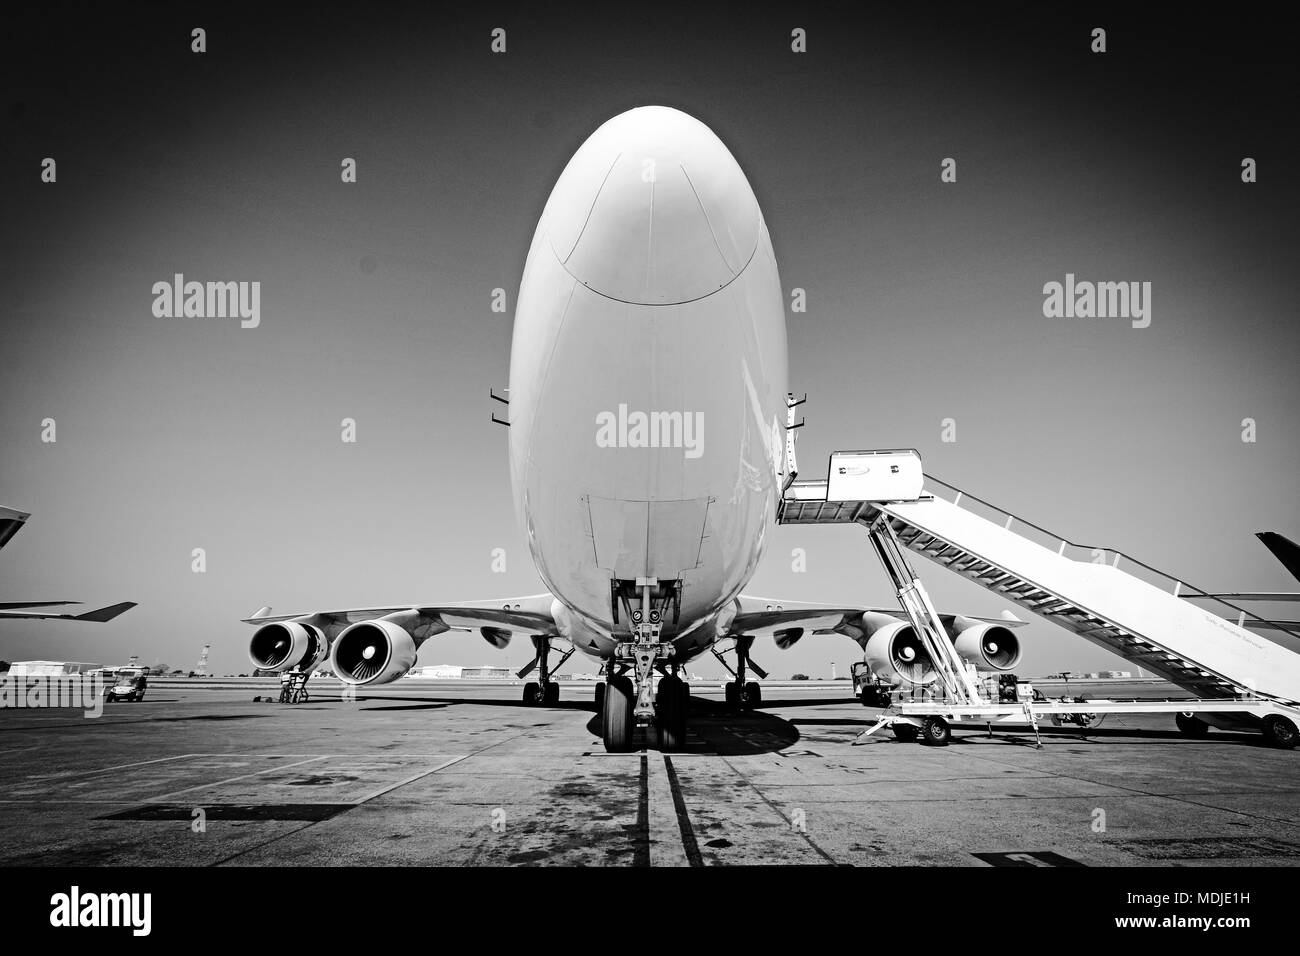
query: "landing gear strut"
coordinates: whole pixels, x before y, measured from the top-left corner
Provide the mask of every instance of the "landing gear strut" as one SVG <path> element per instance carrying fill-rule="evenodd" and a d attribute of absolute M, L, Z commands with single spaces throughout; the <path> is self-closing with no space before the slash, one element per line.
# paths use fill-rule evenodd
<path fill-rule="evenodd" d="M 610 675 L 602 692 L 597 690 L 597 699 L 601 712 L 602 737 L 608 752 L 625 752 L 632 749 L 635 731 L 638 725 L 657 727 L 661 748 L 678 749 L 684 744 L 687 689 L 676 673 L 673 644 L 661 641 L 662 610 L 654 606 L 651 593 L 659 589 L 659 582 L 652 578 L 637 578 L 634 585 L 640 592 L 640 605 L 631 611 L 631 640 L 619 643 L 608 666 Z M 656 695 L 653 678 L 656 671 L 664 674 Z M 667 666 L 672 668 L 672 674 L 665 673 Z"/>
<path fill-rule="evenodd" d="M 714 651 L 715 657 L 736 677 L 735 681 L 727 682 L 724 688 L 726 705 L 732 709 L 748 709 L 762 703 L 761 686 L 755 681 L 746 681 L 747 669 L 752 670 L 760 677 L 767 677 L 766 673 L 750 659 L 749 652 L 754 640 L 753 635 L 737 635 L 735 650 L 737 658 L 737 666 L 733 671 L 718 652 Z"/>
<path fill-rule="evenodd" d="M 529 682 L 524 685 L 522 697 L 524 703 L 529 705 L 556 706 L 559 701 L 559 685 L 551 678 L 552 670 L 548 665 L 551 637 L 546 635 L 533 635 L 532 639 L 536 650 L 535 656 L 532 662 L 518 672 L 518 677 L 523 678 L 535 668 L 539 671 L 539 680 Z M 555 669 L 562 665 L 574 653 L 571 647 L 562 657 Z"/>

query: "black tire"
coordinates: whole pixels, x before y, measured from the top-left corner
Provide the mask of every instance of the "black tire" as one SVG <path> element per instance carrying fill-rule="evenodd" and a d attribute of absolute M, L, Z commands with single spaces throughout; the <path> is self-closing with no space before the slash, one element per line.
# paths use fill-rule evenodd
<path fill-rule="evenodd" d="M 1265 717 L 1263 723 L 1263 729 L 1264 737 L 1270 745 L 1284 749 L 1294 749 L 1300 741 L 1300 732 L 1292 721 L 1281 715 L 1273 714 Z"/>
<path fill-rule="evenodd" d="M 902 742 L 912 743 L 916 741 L 919 735 L 920 729 L 914 725 L 902 723 L 895 723 L 891 725 L 891 729 L 896 739 Z"/>
<path fill-rule="evenodd" d="M 752 707 L 761 704 L 762 700 L 761 685 L 753 681 L 745 683 L 745 702 L 748 707 Z"/>
<path fill-rule="evenodd" d="M 560 690 L 558 683 L 552 681 L 548 681 L 544 688 L 544 699 L 543 701 L 546 706 L 555 706 L 559 704 Z"/>
<path fill-rule="evenodd" d="M 541 702 L 542 696 L 541 685 L 537 682 L 529 682 L 525 684 L 522 694 L 522 699 L 525 704 L 537 704 Z"/>
<path fill-rule="evenodd" d="M 603 679 L 596 684 L 594 695 L 594 701 L 597 713 L 602 712 L 606 691 L 606 683 Z"/>
<path fill-rule="evenodd" d="M 726 706 L 733 709 L 738 706 L 739 696 L 737 689 L 737 682 L 730 681 L 725 684 L 724 693 Z"/>
<path fill-rule="evenodd" d="M 1210 725 L 1192 713 L 1180 713 L 1175 714 L 1175 721 L 1180 732 L 1187 737 L 1197 739 L 1205 738 L 1209 734 Z"/>
<path fill-rule="evenodd" d="M 625 676 L 614 678 L 607 682 L 602 718 L 602 738 L 607 751 L 614 753 L 630 752 L 633 747 L 634 722 L 633 715 L 635 696 L 631 680 Z"/>
<path fill-rule="evenodd" d="M 930 746 L 947 746 L 951 738 L 951 732 L 949 724 L 942 718 L 935 715 L 924 718 L 921 733 L 922 742 Z"/>
<path fill-rule="evenodd" d="M 663 752 L 675 752 L 684 748 L 686 735 L 686 688 L 680 678 L 669 676 L 661 679 L 658 685 L 656 696 L 656 723 L 659 734 L 659 746 Z"/>

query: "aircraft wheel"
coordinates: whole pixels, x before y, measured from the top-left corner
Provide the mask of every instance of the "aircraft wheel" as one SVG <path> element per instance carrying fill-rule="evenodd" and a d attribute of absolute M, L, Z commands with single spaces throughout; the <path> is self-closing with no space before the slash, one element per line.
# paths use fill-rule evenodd
<path fill-rule="evenodd" d="M 930 716 L 924 719 L 921 734 L 923 743 L 932 746 L 947 746 L 951 738 L 950 726 L 942 717 Z"/>
<path fill-rule="evenodd" d="M 537 682 L 529 682 L 525 684 L 522 695 L 523 702 L 527 704 L 536 704 L 541 702 L 541 685 Z"/>
<path fill-rule="evenodd" d="M 560 689 L 558 683 L 549 680 L 544 687 L 544 699 L 543 701 L 546 706 L 555 706 L 559 704 Z"/>
<path fill-rule="evenodd" d="M 903 723 L 895 723 L 891 725 L 891 729 L 896 739 L 902 742 L 915 742 L 919 736 L 920 729 L 914 725 Z"/>
<path fill-rule="evenodd" d="M 595 687 L 594 698 L 595 706 L 598 713 L 602 710 L 605 698 L 606 690 L 606 682 L 603 680 L 597 683 Z"/>
<path fill-rule="evenodd" d="M 1294 749 L 1300 741 L 1300 732 L 1292 721 L 1281 715 L 1273 714 L 1264 718 L 1263 725 L 1263 734 L 1270 745 L 1285 749 Z"/>
<path fill-rule="evenodd" d="M 737 682 L 729 681 L 725 685 L 725 702 L 728 708 L 736 708 L 739 703 L 739 696 L 737 686 Z"/>
<path fill-rule="evenodd" d="M 1210 725 L 1192 713 L 1176 713 L 1175 720 L 1179 730 L 1184 736 L 1198 739 L 1206 737 L 1210 730 Z"/>
<path fill-rule="evenodd" d="M 761 685 L 754 681 L 750 681 L 745 684 L 745 691 L 744 695 L 746 705 L 751 707 L 760 704 L 762 700 Z"/>
<path fill-rule="evenodd" d="M 660 750 L 667 752 L 679 751 L 684 747 L 686 732 L 686 686 L 679 678 L 670 676 L 661 679 L 657 689 L 656 712 L 656 723 L 658 728 Z"/>
<path fill-rule="evenodd" d="M 634 690 L 631 680 L 625 676 L 619 676 L 608 681 L 604 699 L 604 705 L 602 713 L 602 738 L 607 751 L 615 753 L 628 752 L 632 749 L 635 724 L 633 715 L 634 703 Z"/>

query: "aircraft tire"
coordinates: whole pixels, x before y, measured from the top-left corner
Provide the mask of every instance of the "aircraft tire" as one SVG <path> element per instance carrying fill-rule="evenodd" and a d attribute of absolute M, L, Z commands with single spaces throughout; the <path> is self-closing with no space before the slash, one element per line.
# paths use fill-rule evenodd
<path fill-rule="evenodd" d="M 685 746 L 686 726 L 686 685 L 677 677 L 670 676 L 660 679 L 657 691 L 656 723 L 659 731 L 659 743 L 661 751 L 668 752 L 680 751 Z"/>
<path fill-rule="evenodd" d="M 537 682 L 530 681 L 525 684 L 522 695 L 523 702 L 527 704 L 536 704 L 541 702 L 541 685 Z"/>
<path fill-rule="evenodd" d="M 559 704 L 560 689 L 558 684 L 554 681 L 548 681 L 544 687 L 543 696 L 544 694 L 543 703 L 547 706 L 555 706 Z"/>
<path fill-rule="evenodd" d="M 606 681 L 602 680 L 596 683 L 594 694 L 594 700 L 597 713 L 602 712 L 606 691 Z"/>
<path fill-rule="evenodd" d="M 634 691 L 631 680 L 625 676 L 619 676 L 608 681 L 602 714 L 602 738 L 607 751 L 615 754 L 632 751 L 635 725 L 633 716 L 634 702 Z"/>
<path fill-rule="evenodd" d="M 761 685 L 754 681 L 750 681 L 745 684 L 745 703 L 749 708 L 762 703 Z"/>

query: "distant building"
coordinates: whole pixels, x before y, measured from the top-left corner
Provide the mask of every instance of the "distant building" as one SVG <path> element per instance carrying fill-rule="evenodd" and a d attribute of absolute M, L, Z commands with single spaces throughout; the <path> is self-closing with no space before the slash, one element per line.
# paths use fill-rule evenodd
<path fill-rule="evenodd" d="M 97 663 L 42 661 L 18 661 L 11 664 L 8 674 L 14 677 L 45 677 L 87 673 L 104 669 L 102 665 Z"/>
<path fill-rule="evenodd" d="M 433 679 L 458 679 L 462 677 L 463 667 L 456 665 L 439 664 L 426 666 L 412 670 L 409 676 L 418 678 Z"/>
<path fill-rule="evenodd" d="M 463 679 L 505 679 L 511 676 L 509 669 L 505 667 L 485 665 L 473 667 L 463 667 L 459 676 Z"/>
<path fill-rule="evenodd" d="M 1132 674 L 1128 671 L 1103 671 L 1077 675 L 1076 679 L 1086 680 L 1107 679 L 1126 679 L 1131 678 Z"/>

